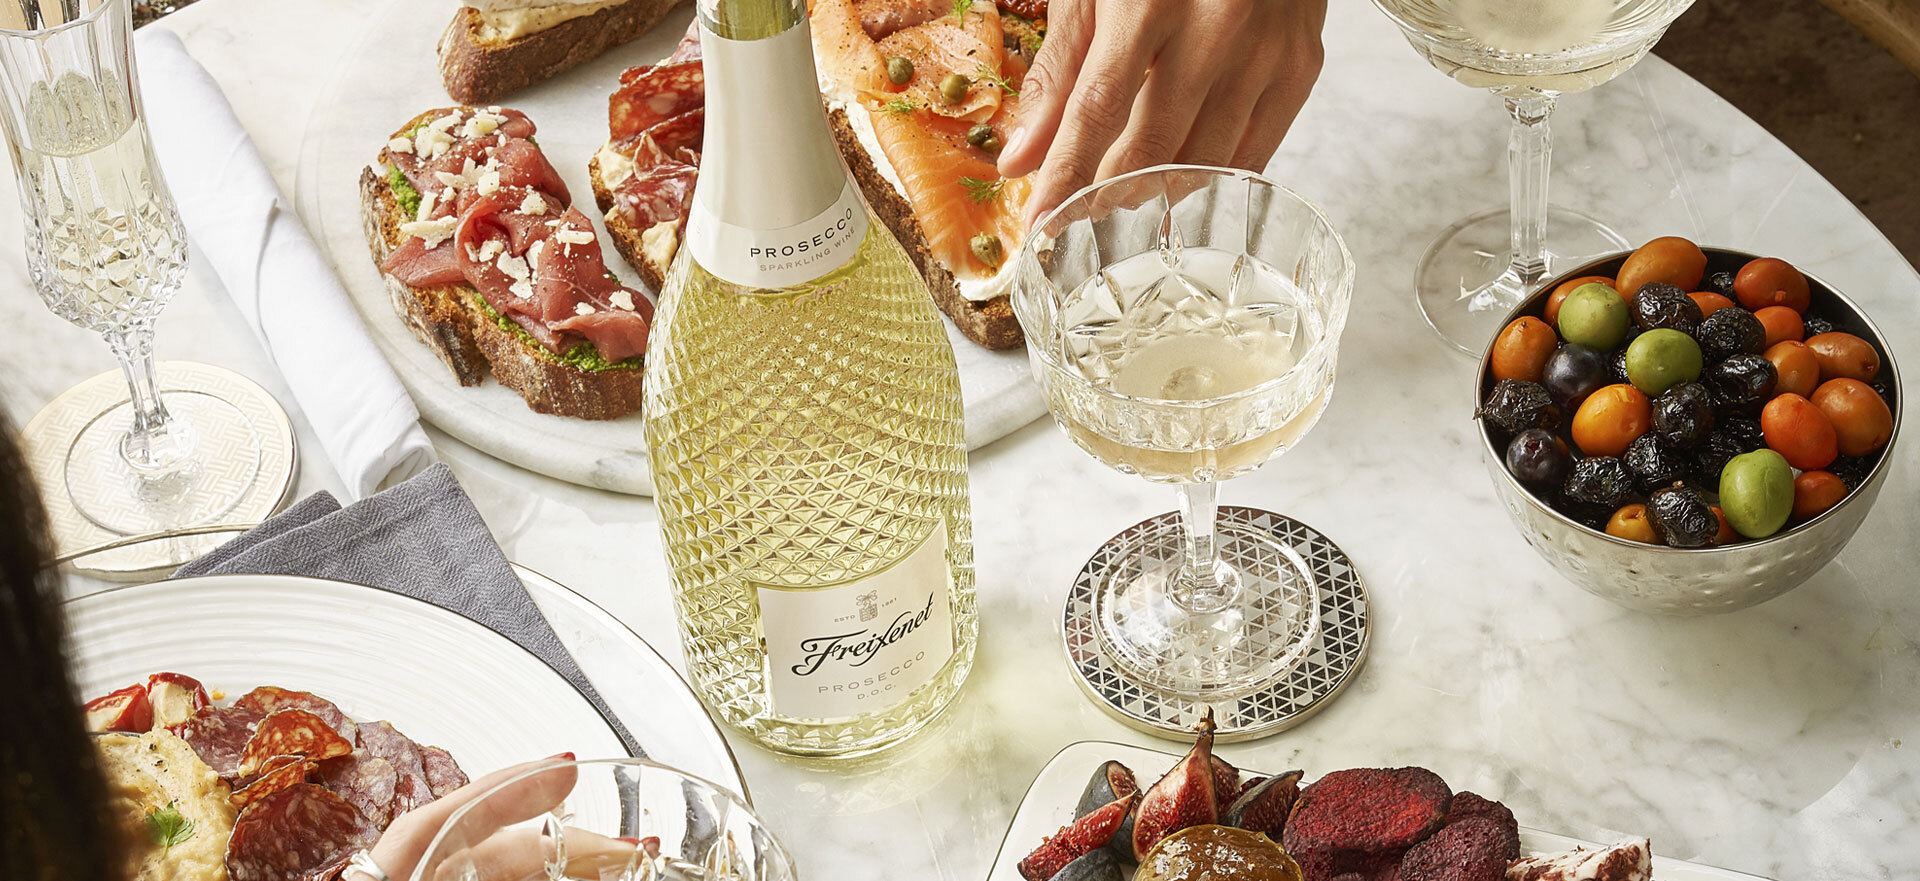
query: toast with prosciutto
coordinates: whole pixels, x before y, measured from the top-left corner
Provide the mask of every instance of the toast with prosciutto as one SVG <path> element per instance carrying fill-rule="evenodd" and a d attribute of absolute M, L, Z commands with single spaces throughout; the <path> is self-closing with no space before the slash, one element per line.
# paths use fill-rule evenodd
<path fill-rule="evenodd" d="M 809 0 L 809 19 L 820 81 L 832 130 L 850 171 L 871 206 L 908 251 L 939 306 L 969 339 L 992 350 L 1020 346 L 1022 333 L 1010 305 L 1011 259 L 1025 238 L 1021 214 L 1030 187 L 1024 179 L 1001 180 L 994 163 L 1015 112 L 1022 79 L 1045 34 L 1046 0 Z M 609 103 L 609 140 L 590 162 L 590 180 L 617 250 L 657 289 L 679 245 L 699 165 L 704 89 L 697 35 L 692 31 L 669 59 L 626 71 Z"/>
<path fill-rule="evenodd" d="M 622 286 L 608 271 L 592 224 L 572 203 L 565 183 L 532 139 L 536 127 L 524 114 L 506 108 L 461 106 L 425 111 L 397 130 L 361 179 L 363 220 L 373 258 L 386 280 L 393 306 L 413 332 L 466 386 L 478 385 L 489 373 L 538 412 L 588 419 L 611 419 L 637 411 L 641 403 L 641 375 L 653 307 L 647 296 Z"/>

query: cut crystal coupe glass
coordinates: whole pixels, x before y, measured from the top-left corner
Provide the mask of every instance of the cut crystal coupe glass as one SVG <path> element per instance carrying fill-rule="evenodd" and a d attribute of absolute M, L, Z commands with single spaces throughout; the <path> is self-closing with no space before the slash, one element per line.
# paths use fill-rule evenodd
<path fill-rule="evenodd" d="M 1355 266 L 1343 242 L 1314 204 L 1256 174 L 1217 168 L 1165 166 L 1118 177 L 1079 192 L 1037 224 L 1019 256 L 1013 303 L 1027 338 L 1031 365 L 1056 420 L 1082 449 L 1117 470 L 1180 487 L 1180 525 L 1127 531 L 1100 555 L 1119 561 L 1102 573 L 1091 612 L 1102 652 L 1131 683 L 1192 702 L 1218 701 L 1272 687 L 1297 665 L 1318 632 L 1320 587 L 1297 552 L 1271 535 L 1216 519 L 1217 482 L 1252 470 L 1299 441 L 1323 412 L 1332 392 L 1338 340 L 1346 319 Z"/>
<path fill-rule="evenodd" d="M 1549 119 L 1559 94 L 1587 90 L 1623 74 L 1645 55 L 1693 0 L 1373 0 L 1403 31 L 1415 50 L 1439 70 L 1466 85 L 1488 89 L 1503 99 L 1512 119 L 1508 147 L 1509 207 L 1475 214 L 1449 225 L 1424 253 L 1415 275 L 1415 295 L 1425 318 L 1439 336 L 1463 354 L 1478 357 L 1499 329 L 1499 321 L 1530 289 L 1555 272 L 1600 254 L 1624 249 L 1627 241 L 1594 217 L 1548 204 L 1551 146 Z"/>

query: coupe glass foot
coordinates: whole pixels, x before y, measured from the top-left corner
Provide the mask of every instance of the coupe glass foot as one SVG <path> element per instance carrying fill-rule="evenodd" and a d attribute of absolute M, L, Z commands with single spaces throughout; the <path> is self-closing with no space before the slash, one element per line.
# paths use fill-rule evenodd
<path fill-rule="evenodd" d="M 1496 209 L 1467 217 L 1446 228 L 1425 252 L 1416 271 L 1415 292 L 1424 318 L 1439 336 L 1460 353 L 1476 358 L 1485 351 L 1509 310 L 1528 293 L 1529 282 L 1509 273 L 1511 261 L 1508 210 Z M 1548 209 L 1546 278 L 1595 256 L 1627 249 L 1626 240 L 1594 217 L 1554 206 Z"/>

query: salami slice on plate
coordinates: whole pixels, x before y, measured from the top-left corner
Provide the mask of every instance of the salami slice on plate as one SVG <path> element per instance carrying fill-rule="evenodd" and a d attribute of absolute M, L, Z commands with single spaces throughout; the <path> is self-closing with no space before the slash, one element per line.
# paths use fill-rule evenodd
<path fill-rule="evenodd" d="M 249 805 L 237 818 L 226 852 L 226 864 L 230 881 L 318 881 L 334 874 L 355 851 L 370 847 L 378 840 L 379 831 L 340 795 L 318 785 L 303 782 L 275 792 Z"/>
<path fill-rule="evenodd" d="M 232 793 L 230 800 L 235 807 L 243 809 L 247 806 L 276 792 L 306 781 L 316 768 L 316 763 L 298 755 L 280 755 L 269 759 L 254 777 Z"/>
<path fill-rule="evenodd" d="M 390 763 L 397 773 L 396 792 L 392 814 L 396 817 L 405 812 L 434 801 L 435 794 L 428 781 L 418 745 L 383 720 L 360 725 L 360 745 Z"/>
<path fill-rule="evenodd" d="M 362 747 L 345 756 L 337 757 L 321 763 L 319 783 L 341 795 L 375 826 L 383 830 L 392 822 L 398 776 L 392 764 Z"/>
<path fill-rule="evenodd" d="M 244 708 L 207 706 L 202 708 L 174 730 L 215 773 L 230 780 L 238 775 L 242 758 L 258 724 L 265 715 Z"/>
<path fill-rule="evenodd" d="M 320 717 L 350 743 L 354 742 L 356 724 L 332 702 L 308 692 L 290 690 L 273 686 L 261 686 L 234 701 L 234 707 L 251 710 L 263 716 L 285 709 L 300 709 Z"/>
<path fill-rule="evenodd" d="M 440 798 L 470 782 L 468 777 L 461 769 L 448 751 L 436 746 L 419 747 L 425 775 L 435 799 Z"/>
<path fill-rule="evenodd" d="M 260 721 L 241 758 L 238 769 L 240 775 L 251 775 L 260 770 L 274 756 L 299 755 L 315 761 L 346 755 L 352 751 L 353 746 L 322 718 L 306 710 L 284 709 L 272 713 Z"/>
<path fill-rule="evenodd" d="M 644 131 L 663 121 L 704 105 L 704 78 L 702 62 L 696 60 L 662 64 L 649 68 L 631 69 L 622 75 L 623 85 L 611 96 L 609 110 L 611 139 L 615 140 Z"/>

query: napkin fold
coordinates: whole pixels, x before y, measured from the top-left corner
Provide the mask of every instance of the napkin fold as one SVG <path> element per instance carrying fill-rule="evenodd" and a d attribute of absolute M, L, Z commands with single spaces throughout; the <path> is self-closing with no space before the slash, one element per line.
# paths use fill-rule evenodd
<path fill-rule="evenodd" d="M 231 299 L 255 330 L 314 429 L 323 449 L 355 499 L 367 496 L 388 483 L 420 472 L 434 461 L 431 445 L 419 422 L 419 412 L 367 332 L 335 274 L 280 191 L 217 83 L 188 53 L 177 35 L 159 27 L 139 29 L 134 40 L 144 103 L 155 152 L 194 244 L 218 275 Z"/>
<path fill-rule="evenodd" d="M 362 584 L 421 600 L 457 613 L 498 632 L 543 660 L 591 703 L 633 756 L 645 756 L 639 744 L 609 707 L 550 626 L 492 538 L 477 510 L 444 463 L 398 485 L 345 507 L 324 491 L 306 498 L 255 528 L 176 570 L 175 577 L 223 574 L 272 574 L 308 576 Z"/>

